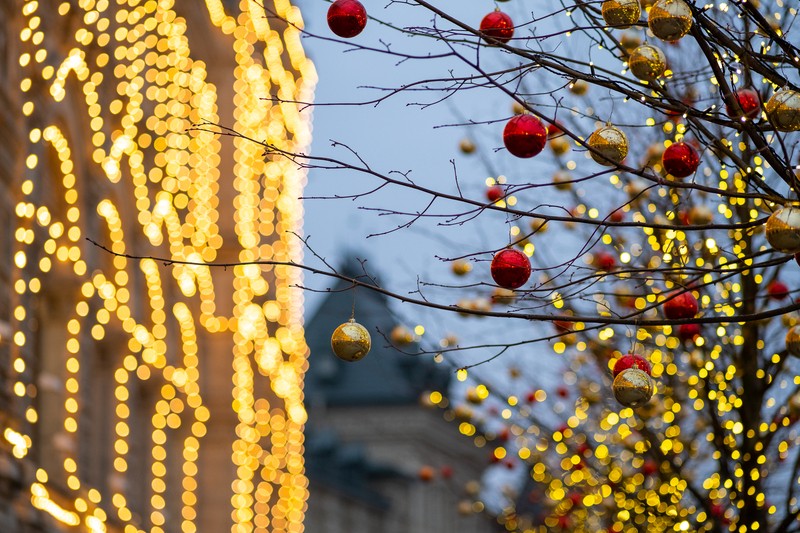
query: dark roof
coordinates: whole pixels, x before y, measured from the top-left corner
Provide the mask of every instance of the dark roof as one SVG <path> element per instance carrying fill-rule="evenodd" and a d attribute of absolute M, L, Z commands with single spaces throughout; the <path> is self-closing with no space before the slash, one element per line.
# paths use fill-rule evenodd
<path fill-rule="evenodd" d="M 389 405 L 412 404 L 418 402 L 422 391 L 432 389 L 445 390 L 451 374 L 432 362 L 429 356 L 406 355 L 391 347 L 386 338 L 398 323 L 389 306 L 387 297 L 380 293 L 366 288 L 358 288 L 355 297 L 355 319 L 369 330 L 372 340 L 371 352 L 361 361 L 353 363 L 340 360 L 331 352 L 330 337 L 335 328 L 350 319 L 354 296 L 351 283 L 339 280 L 306 324 L 306 339 L 310 349 L 309 368 L 305 378 L 305 398 L 309 407 L 319 406 L 374 405 Z M 364 270 L 358 260 L 352 260 L 339 269 L 340 273 L 350 277 L 364 276 Z M 410 346 L 406 351 L 416 351 L 415 346 Z"/>

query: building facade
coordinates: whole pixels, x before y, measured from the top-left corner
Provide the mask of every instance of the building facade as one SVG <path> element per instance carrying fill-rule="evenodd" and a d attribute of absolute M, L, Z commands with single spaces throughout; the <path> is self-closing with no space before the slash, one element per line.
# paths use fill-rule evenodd
<path fill-rule="evenodd" d="M 307 531 L 331 533 L 401 533 L 414 532 L 449 533 L 486 533 L 498 530 L 498 524 L 478 507 L 478 493 L 468 493 L 468 486 L 476 487 L 487 464 L 487 453 L 458 431 L 457 424 L 445 420 L 440 409 L 430 405 L 430 396 L 447 393 L 452 370 L 435 364 L 430 360 L 405 354 L 390 345 L 388 340 L 397 322 L 384 295 L 361 288 L 354 295 L 348 283 L 341 282 L 331 290 L 307 324 L 306 331 L 311 354 L 305 384 L 305 394 L 309 415 L 307 430 L 306 460 L 310 490 L 306 522 Z M 355 299 L 355 318 L 371 332 L 373 348 L 365 358 L 355 363 L 341 361 L 331 353 L 330 334 L 341 323 L 349 319 Z M 338 270 L 346 276 L 357 277 L 364 272 L 359 262 L 352 262 Z M 413 346 L 405 346 L 405 351 L 414 352 Z"/>
<path fill-rule="evenodd" d="M 7 533 L 64 531 L 115 532 L 301 532 L 308 490 L 303 461 L 303 375 L 306 365 L 299 272 L 280 263 L 300 260 L 301 242 L 289 232 L 300 230 L 303 171 L 273 150 L 303 151 L 310 141 L 309 117 L 293 102 L 310 100 L 316 75 L 300 44 L 300 11 L 286 1 L 158 0 L 0 0 L 0 132 L 0 288 L 0 531 Z M 224 269 L 205 266 L 209 262 L 252 263 Z"/>

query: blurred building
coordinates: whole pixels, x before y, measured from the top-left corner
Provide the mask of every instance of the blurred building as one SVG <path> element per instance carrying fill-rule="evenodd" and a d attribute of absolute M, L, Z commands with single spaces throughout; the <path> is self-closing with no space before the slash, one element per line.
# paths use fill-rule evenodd
<path fill-rule="evenodd" d="M 330 335 L 337 326 L 349 319 L 353 304 L 354 294 L 347 282 L 340 282 L 325 299 L 305 327 L 311 353 L 304 387 L 310 420 L 307 427 L 306 460 L 310 492 L 305 528 L 311 532 L 340 533 L 380 532 L 485 533 L 497 528 L 485 514 L 471 512 L 472 498 L 464 492 L 467 481 L 479 479 L 486 464 L 486 453 L 457 431 L 457 424 L 443 420 L 441 409 L 422 406 L 426 396 L 435 391 L 446 393 L 452 371 L 433 363 L 431 359 L 406 355 L 391 347 L 388 339 L 397 323 L 384 296 L 380 293 L 361 288 L 355 294 L 355 318 L 371 332 L 373 348 L 367 357 L 356 363 L 342 362 L 331 353 Z M 343 266 L 340 272 L 352 278 L 364 273 L 359 262 Z M 404 347 L 413 353 L 415 346 Z"/>
<path fill-rule="evenodd" d="M 300 45 L 300 11 L 288 2 L 209 0 L 0 0 L 0 189 L 0 533 L 75 531 L 149 533 L 301 532 L 307 489 L 303 460 L 302 378 L 306 363 L 299 271 L 278 265 L 252 265 L 213 269 L 200 262 L 300 261 L 303 248 L 291 232 L 300 229 L 304 172 L 286 159 L 266 152 L 260 141 L 287 151 L 305 151 L 310 139 L 309 118 L 294 104 L 272 100 L 310 101 L 316 76 Z M 88 237 L 118 254 L 154 256 L 191 264 L 116 256 L 87 241 Z M 259 142 L 222 135 L 206 122 L 223 124 Z"/>

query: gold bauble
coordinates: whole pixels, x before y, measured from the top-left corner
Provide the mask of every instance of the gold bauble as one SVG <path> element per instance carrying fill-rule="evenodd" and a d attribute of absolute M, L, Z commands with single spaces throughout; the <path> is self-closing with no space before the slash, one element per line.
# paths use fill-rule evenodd
<path fill-rule="evenodd" d="M 553 183 L 556 189 L 563 191 L 571 190 L 572 186 L 573 178 L 571 174 L 563 170 L 559 170 L 554 174 L 553 179 Z"/>
<path fill-rule="evenodd" d="M 530 220 L 530 228 L 532 232 L 537 233 L 544 233 L 548 228 L 547 224 L 547 220 L 539 217 L 533 216 Z"/>
<path fill-rule="evenodd" d="M 641 8 L 638 0 L 605 0 L 601 6 L 602 16 L 607 25 L 617 28 L 622 29 L 628 28 L 639 20 L 641 13 Z"/>
<path fill-rule="evenodd" d="M 796 357 L 800 357 L 800 326 L 793 326 L 788 330 L 785 341 L 787 350 L 789 354 Z"/>
<path fill-rule="evenodd" d="M 766 239 L 773 248 L 779 251 L 789 254 L 800 252 L 800 209 L 793 207 L 784 207 L 771 214 L 766 223 Z"/>
<path fill-rule="evenodd" d="M 676 41 L 683 37 L 690 31 L 692 24 L 692 13 L 690 7 L 682 0 L 658 0 L 651 8 L 648 15 L 648 24 L 649 28 L 654 35 L 660 39 L 667 41 Z"/>
<path fill-rule="evenodd" d="M 414 334 L 406 327 L 402 325 L 398 325 L 393 328 L 390 334 L 390 338 L 393 344 L 397 346 L 404 346 L 410 344 L 414 341 Z"/>
<path fill-rule="evenodd" d="M 582 80 L 576 80 L 568 85 L 569 89 L 572 93 L 580 96 L 585 94 L 589 90 L 589 85 L 586 81 Z"/>
<path fill-rule="evenodd" d="M 568 139 L 563 137 L 558 137 L 550 140 L 549 145 L 554 154 L 558 156 L 565 154 L 570 148 L 570 144 Z"/>
<path fill-rule="evenodd" d="M 700 225 L 710 224 L 713 220 L 713 211 L 705 205 L 698 205 L 692 207 L 688 213 L 688 217 L 691 224 Z"/>
<path fill-rule="evenodd" d="M 468 138 L 463 138 L 459 143 L 459 148 L 463 154 L 471 154 L 475 152 L 476 148 L 475 144 Z"/>
<path fill-rule="evenodd" d="M 516 301 L 516 293 L 512 290 L 500 287 L 494 289 L 491 299 L 493 303 L 500 305 L 513 305 Z"/>
<path fill-rule="evenodd" d="M 658 48 L 647 43 L 636 48 L 631 54 L 628 60 L 630 71 L 639 79 L 645 81 L 653 81 L 660 77 L 665 72 L 667 67 L 665 54 Z"/>
<path fill-rule="evenodd" d="M 457 260 L 452 262 L 451 267 L 453 273 L 457 276 L 463 276 L 467 274 L 472 270 L 472 266 L 468 261 L 464 260 Z"/>
<path fill-rule="evenodd" d="M 643 370 L 636 368 L 628 368 L 617 375 L 612 386 L 613 392 L 616 399 L 619 403 L 626 407 L 637 407 L 642 405 L 649 401 L 653 394 L 653 382 L 650 376 Z"/>
<path fill-rule="evenodd" d="M 337 357 L 345 361 L 352 362 L 358 361 L 367 355 L 371 347 L 371 338 L 367 329 L 352 318 L 347 322 L 342 324 L 335 329 L 331 337 L 331 344 L 332 350 Z"/>
<path fill-rule="evenodd" d="M 623 161 L 628 152 L 628 142 L 624 133 L 616 127 L 608 125 L 600 128 L 591 134 L 587 142 L 588 146 L 593 150 L 590 154 L 593 160 L 599 164 L 605 166 L 615 166 Z"/>
<path fill-rule="evenodd" d="M 782 89 L 773 94 L 764 107 L 768 118 L 777 131 L 788 132 L 800 130 L 800 92 L 789 89 Z"/>
<path fill-rule="evenodd" d="M 637 34 L 630 32 L 626 32 L 621 35 L 619 40 L 621 44 L 625 51 L 629 53 L 642 44 L 641 40 Z"/>

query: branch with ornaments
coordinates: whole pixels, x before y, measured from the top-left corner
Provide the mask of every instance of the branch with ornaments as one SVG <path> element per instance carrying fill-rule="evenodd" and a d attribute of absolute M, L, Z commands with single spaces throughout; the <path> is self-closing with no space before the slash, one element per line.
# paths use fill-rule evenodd
<path fill-rule="evenodd" d="M 363 290 L 376 290 L 410 308 L 424 335 L 389 337 L 360 325 L 357 296 L 354 313 L 331 334 L 331 349 L 338 358 L 355 364 L 368 355 L 373 342 L 384 342 L 411 357 L 429 357 L 452 368 L 465 386 L 427 396 L 477 446 L 488 447 L 489 468 L 525 472 L 488 510 L 510 531 L 800 531 L 799 475 L 800 369 L 800 197 L 800 58 L 797 7 L 784 0 L 703 3 L 686 0 L 512 1 L 484 4 L 398 0 L 384 4 L 355 0 L 334 0 L 313 33 L 300 27 L 305 36 L 341 53 L 341 62 L 372 58 L 348 104 L 372 108 L 369 127 L 385 122 L 378 104 L 394 99 L 442 117 L 437 132 L 459 131 L 463 138 L 448 151 L 429 150 L 453 166 L 449 179 L 429 178 L 425 168 L 391 172 L 356 147 L 334 142 L 328 151 L 297 155 L 263 139 L 253 139 L 267 154 L 319 175 L 336 175 L 341 190 L 324 202 L 347 198 L 375 217 L 375 238 L 405 230 L 440 235 L 437 251 L 419 259 L 425 267 L 408 287 L 384 287 L 347 280 Z M 415 136 L 418 122 L 395 120 L 374 139 L 378 144 Z M 306 272 L 325 289 L 333 269 L 313 267 Z M 368 192 L 350 191 L 346 175 L 375 184 Z M 405 255 L 426 254 L 424 246 L 413 246 Z M 390 191 L 391 200 L 381 203 L 376 191 Z"/>

